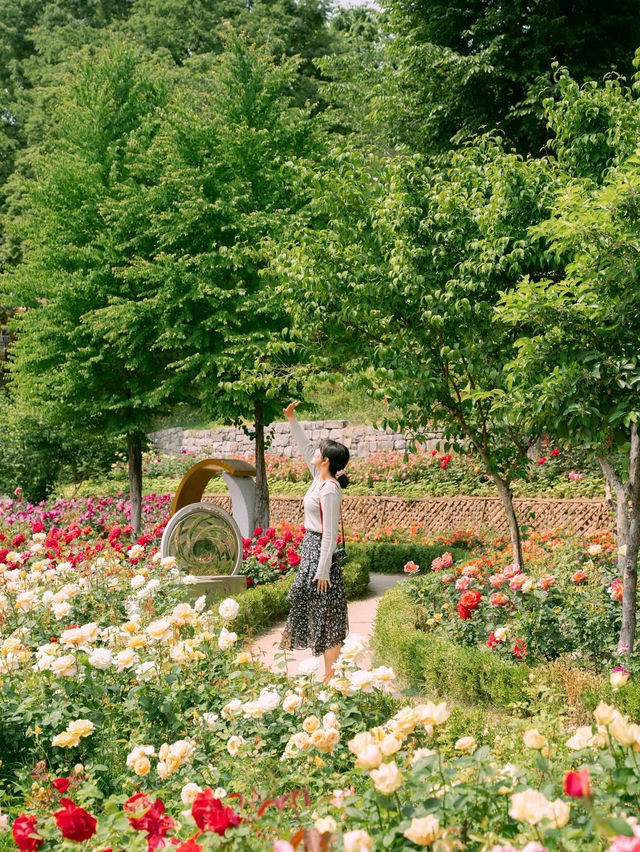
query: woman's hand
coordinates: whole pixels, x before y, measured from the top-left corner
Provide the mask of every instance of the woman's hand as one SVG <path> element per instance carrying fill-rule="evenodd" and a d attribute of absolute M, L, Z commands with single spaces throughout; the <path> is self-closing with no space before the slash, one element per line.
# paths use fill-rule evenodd
<path fill-rule="evenodd" d="M 287 407 L 282 410 L 286 418 L 290 422 L 295 419 L 295 408 L 300 404 L 300 400 L 295 400 L 290 403 Z"/>
<path fill-rule="evenodd" d="M 331 585 L 331 583 L 329 580 L 317 579 L 313 579 L 317 584 L 317 590 L 319 593 L 323 593 L 327 591 Z"/>

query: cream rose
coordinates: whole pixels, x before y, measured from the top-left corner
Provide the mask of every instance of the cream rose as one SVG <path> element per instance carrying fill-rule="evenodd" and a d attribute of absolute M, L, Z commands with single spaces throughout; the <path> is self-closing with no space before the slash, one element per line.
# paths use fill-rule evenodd
<path fill-rule="evenodd" d="M 380 792 L 386 795 L 390 795 L 398 789 L 402 783 L 402 775 L 395 762 L 383 763 L 378 769 L 371 770 L 370 775 L 376 789 Z"/>
<path fill-rule="evenodd" d="M 528 729 L 523 736 L 523 740 L 525 747 L 535 750 L 539 750 L 543 748 L 547 745 L 547 738 L 540 734 L 537 729 Z"/>
<path fill-rule="evenodd" d="M 418 846 L 426 846 L 434 842 L 440 834 L 440 828 L 438 819 L 432 815 L 421 818 L 413 818 L 410 827 L 404 832 L 404 836 Z"/>
<path fill-rule="evenodd" d="M 221 617 L 226 621 L 231 621 L 236 617 L 239 611 L 239 603 L 232 598 L 227 598 L 220 603 L 218 610 Z"/>
<path fill-rule="evenodd" d="M 357 829 L 343 834 L 343 843 L 345 852 L 369 852 L 373 847 L 373 840 L 365 830 L 361 829 Z"/>

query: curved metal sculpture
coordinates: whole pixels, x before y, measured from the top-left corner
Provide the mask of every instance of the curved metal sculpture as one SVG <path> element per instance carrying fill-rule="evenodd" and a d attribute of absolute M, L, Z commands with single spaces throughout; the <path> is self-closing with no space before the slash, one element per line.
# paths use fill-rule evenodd
<path fill-rule="evenodd" d="M 245 461 L 232 459 L 206 459 L 193 465 L 181 480 L 171 505 L 171 516 L 164 531 L 161 544 L 161 556 L 173 556 L 180 570 L 197 578 L 192 584 L 192 594 L 197 597 L 204 592 L 209 603 L 218 598 L 238 593 L 246 589 L 245 576 L 237 574 L 242 559 L 243 549 L 242 536 L 249 537 L 254 526 L 255 490 L 255 468 Z M 233 516 L 215 504 L 202 502 L 202 497 L 209 482 L 215 475 L 221 475 L 230 492 Z"/>
<path fill-rule="evenodd" d="M 193 465 L 183 477 L 174 496 L 171 507 L 172 515 L 188 505 L 200 502 L 208 483 L 214 476 L 221 475 L 229 491 L 232 503 L 232 514 L 243 536 L 249 538 L 254 528 L 255 506 L 255 480 L 256 470 L 254 466 L 245 461 L 233 459 L 216 459 L 212 458 L 200 461 Z"/>

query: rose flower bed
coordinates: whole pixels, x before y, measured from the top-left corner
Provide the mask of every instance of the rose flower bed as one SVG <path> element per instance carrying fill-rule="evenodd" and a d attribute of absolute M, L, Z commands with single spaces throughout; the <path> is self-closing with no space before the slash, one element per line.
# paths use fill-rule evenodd
<path fill-rule="evenodd" d="M 389 667 L 366 665 L 366 646 L 357 635 L 348 637 L 334 679 L 325 687 L 312 676 L 318 660 L 304 661 L 293 680 L 263 670 L 234 628 L 240 605 L 231 598 L 206 612 L 203 598 L 186 604 L 172 559 L 159 560 L 156 541 L 129 543 L 104 528 L 100 534 L 72 522 L 65 526 L 15 519 L 3 528 L 0 606 L 0 753 L 2 757 L 0 796 L 0 849 L 152 850 L 170 847 L 187 852 L 213 849 L 290 851 L 307 847 L 361 852 L 368 849 L 497 850 L 585 849 L 635 850 L 638 784 L 635 763 L 640 745 L 640 729 L 609 704 L 597 707 L 595 722 L 560 740 L 542 726 L 527 732 L 520 767 L 505 762 L 452 725 L 451 710 L 444 702 L 419 701 L 412 707 L 385 692 L 395 675 Z M 440 573 L 453 570 L 441 557 Z"/>

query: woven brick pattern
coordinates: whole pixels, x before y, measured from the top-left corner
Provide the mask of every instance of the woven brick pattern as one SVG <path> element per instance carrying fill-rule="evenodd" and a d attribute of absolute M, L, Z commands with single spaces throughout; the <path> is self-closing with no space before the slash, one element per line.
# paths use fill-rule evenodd
<path fill-rule="evenodd" d="M 342 503 L 345 527 L 363 532 L 385 526 L 408 527 L 414 523 L 423 525 L 427 532 L 441 532 L 457 528 L 468 529 L 490 529 L 500 533 L 508 531 L 500 498 L 463 496 L 410 500 L 394 497 L 345 497 Z M 514 505 L 519 521 L 537 532 L 562 526 L 568 534 L 585 534 L 613 526 L 613 518 L 606 501 L 585 499 L 565 500 L 539 499 L 514 499 Z M 275 524 L 281 521 L 301 523 L 303 518 L 302 498 L 273 496 L 270 500 L 271 522 Z M 230 511 L 230 497 L 220 495 L 207 495 L 204 499 L 215 503 Z"/>

